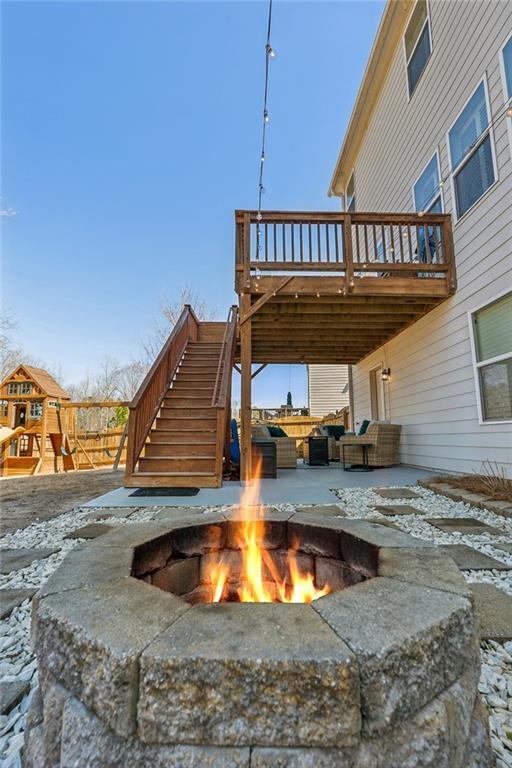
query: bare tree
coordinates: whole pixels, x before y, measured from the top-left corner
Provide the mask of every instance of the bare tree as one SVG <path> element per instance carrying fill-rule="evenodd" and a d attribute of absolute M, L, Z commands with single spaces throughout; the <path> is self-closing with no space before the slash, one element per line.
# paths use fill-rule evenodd
<path fill-rule="evenodd" d="M 210 308 L 205 300 L 198 296 L 190 286 L 183 286 L 180 293 L 179 298 L 164 301 L 160 308 L 160 318 L 155 324 L 154 330 L 150 337 L 143 340 L 142 345 L 146 364 L 151 365 L 157 356 L 182 312 L 184 305 L 189 304 L 200 321 L 208 321 L 213 320 L 216 314 L 216 308 Z"/>

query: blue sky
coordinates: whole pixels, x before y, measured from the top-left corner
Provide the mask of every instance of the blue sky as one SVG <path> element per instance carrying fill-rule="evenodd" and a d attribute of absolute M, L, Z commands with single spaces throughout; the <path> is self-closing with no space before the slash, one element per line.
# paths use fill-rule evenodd
<path fill-rule="evenodd" d="M 19 339 L 28 352 L 62 368 L 65 382 L 79 381 L 107 354 L 126 362 L 138 356 L 141 339 L 150 333 L 163 300 L 178 297 L 183 285 L 189 285 L 224 317 L 235 298 L 233 290 L 233 209 L 256 207 L 267 2 L 44 2 L 2 2 L 2 205 L 19 211 L 3 223 L 3 303 L 17 318 Z M 329 210 L 340 206 L 325 194 L 383 8 L 383 2 L 293 2 L 274 0 L 272 43 L 278 55 L 271 65 L 268 136 L 264 208 Z M 264 405 L 283 403 L 290 379 L 296 405 L 307 401 L 305 371 L 278 366 L 255 378 L 254 403 Z"/>

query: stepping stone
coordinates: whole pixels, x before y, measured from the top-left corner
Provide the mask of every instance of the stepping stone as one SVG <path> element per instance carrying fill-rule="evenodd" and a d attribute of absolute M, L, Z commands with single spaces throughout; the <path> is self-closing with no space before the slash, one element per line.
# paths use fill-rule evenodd
<path fill-rule="evenodd" d="M 10 614 L 14 608 L 20 605 L 27 599 L 31 598 L 36 593 L 37 589 L 0 589 L 0 619 L 3 619 L 10 615 Z"/>
<path fill-rule="evenodd" d="M 374 517 L 375 518 L 365 518 L 363 522 L 369 522 L 374 523 L 393 529 L 403 532 L 403 530 L 399 526 L 392 522 L 388 520 Z"/>
<path fill-rule="evenodd" d="M 429 523 L 444 532 L 449 533 L 455 532 L 467 534 L 480 534 L 485 533 L 495 535 L 503 536 L 505 531 L 488 525 L 474 518 L 468 517 L 466 518 L 425 518 L 425 521 Z"/>
<path fill-rule="evenodd" d="M 393 499 L 408 499 L 419 498 L 421 495 L 409 488 L 380 488 L 374 490 L 379 495 L 384 498 Z"/>
<path fill-rule="evenodd" d="M 2 683 L 0 690 L 0 715 L 5 715 L 16 706 L 30 689 L 30 681 L 14 681 L 12 682 Z"/>
<path fill-rule="evenodd" d="M 17 548 L 19 549 L 0 549 L 0 573 L 5 574 L 22 569 L 26 567 L 36 560 L 40 560 L 46 558 L 60 550 L 56 549 Z"/>
<path fill-rule="evenodd" d="M 378 505 L 373 508 L 382 514 L 387 515 L 420 515 L 424 514 L 424 512 L 412 506 L 408 505 Z"/>
<path fill-rule="evenodd" d="M 334 516 L 341 517 L 345 517 L 347 516 L 345 511 L 339 507 L 334 505 L 320 505 L 306 508 L 302 507 L 296 507 L 296 512 L 300 513 L 333 517 Z"/>
<path fill-rule="evenodd" d="M 62 538 L 66 539 L 94 539 L 113 530 L 113 526 L 111 526 L 99 523 L 93 523 L 75 530 L 67 534 Z"/>
<path fill-rule="evenodd" d="M 494 543 L 496 542 L 492 542 L 491 546 L 495 548 L 510 554 L 512 554 L 512 543 L 500 542 Z"/>
<path fill-rule="evenodd" d="M 438 549 L 452 558 L 461 570 L 512 570 L 512 567 L 505 564 L 471 547 L 460 544 L 454 545 L 439 545 Z"/>
<path fill-rule="evenodd" d="M 481 638 L 494 640 L 501 642 L 512 640 L 512 597 L 493 585 L 484 583 L 470 585 L 475 601 L 475 611 L 480 621 L 481 633 Z"/>

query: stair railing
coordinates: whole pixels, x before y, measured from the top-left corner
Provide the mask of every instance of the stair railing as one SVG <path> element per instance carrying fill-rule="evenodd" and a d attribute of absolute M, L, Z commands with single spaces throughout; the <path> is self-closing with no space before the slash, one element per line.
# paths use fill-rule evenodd
<path fill-rule="evenodd" d="M 160 408 L 166 393 L 176 373 L 188 342 L 197 340 L 199 322 L 191 306 L 186 304 L 176 324 L 129 406 L 128 434 L 126 460 L 126 477 L 133 474 L 147 437 Z"/>
<path fill-rule="evenodd" d="M 229 311 L 220 352 L 211 405 L 217 409 L 216 454 L 216 474 L 219 478 L 222 471 L 223 457 L 226 452 L 224 447 L 228 445 L 231 393 L 231 382 L 235 351 L 238 310 L 237 306 L 232 306 Z"/>

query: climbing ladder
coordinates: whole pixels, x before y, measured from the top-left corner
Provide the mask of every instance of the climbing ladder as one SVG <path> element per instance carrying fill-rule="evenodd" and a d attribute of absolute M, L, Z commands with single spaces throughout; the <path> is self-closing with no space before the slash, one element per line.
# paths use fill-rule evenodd
<path fill-rule="evenodd" d="M 131 487 L 163 486 L 168 487 L 219 487 L 222 483 L 223 466 L 228 455 L 231 388 L 231 376 L 236 340 L 237 308 L 231 307 L 227 322 L 200 322 L 190 306 L 186 305 L 176 325 L 131 404 L 129 417 L 125 485 Z"/>

